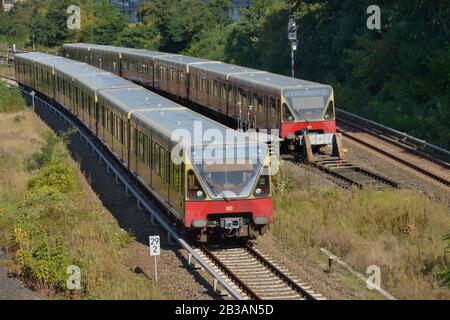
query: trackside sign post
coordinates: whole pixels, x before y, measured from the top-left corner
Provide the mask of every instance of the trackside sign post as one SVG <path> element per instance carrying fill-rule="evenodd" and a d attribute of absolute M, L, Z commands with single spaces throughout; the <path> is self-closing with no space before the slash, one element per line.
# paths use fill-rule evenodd
<path fill-rule="evenodd" d="M 149 239 L 149 246 L 150 256 L 153 256 L 154 258 L 154 264 L 155 278 L 155 282 L 158 282 L 157 265 L 157 256 L 161 255 L 160 254 L 160 236 L 150 236 Z"/>

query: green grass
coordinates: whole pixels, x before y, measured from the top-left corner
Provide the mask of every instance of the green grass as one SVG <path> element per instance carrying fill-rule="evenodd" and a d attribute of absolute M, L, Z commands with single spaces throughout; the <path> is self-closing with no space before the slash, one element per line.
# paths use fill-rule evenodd
<path fill-rule="evenodd" d="M 0 113 L 10 113 L 22 111 L 25 109 L 26 105 L 25 101 L 21 95 L 17 90 L 8 88 L 7 83 L 0 81 Z"/>
<path fill-rule="evenodd" d="M 124 252 L 133 240 L 132 236 L 120 228 L 115 219 L 107 213 L 96 196 L 90 189 L 79 169 L 70 157 L 62 139 L 47 131 L 46 127 L 29 111 L 26 116 L 20 123 L 12 121 L 15 115 L 0 114 L 0 124 L 2 132 L 0 137 L 0 244 L 12 260 L 12 267 L 26 283 L 52 298 L 75 299 L 157 299 L 169 297 L 151 281 L 135 274 L 126 267 Z M 66 268 L 71 265 L 80 266 L 82 291 L 68 291 L 66 284 L 68 276 Z"/>
<path fill-rule="evenodd" d="M 317 258 L 320 247 L 324 247 L 335 253 L 363 274 L 369 265 L 378 265 L 382 272 L 382 286 L 400 298 L 450 298 L 450 291 L 440 288 L 440 275 L 444 269 L 450 267 L 450 260 L 443 237 L 450 229 L 450 217 L 447 207 L 433 202 L 424 196 L 413 192 L 396 190 L 376 191 L 353 190 L 349 193 L 336 188 L 319 189 L 296 181 L 286 182 L 286 178 L 277 177 L 275 181 L 277 186 L 281 184 L 292 184 L 289 188 L 283 187 L 286 191 L 276 193 L 274 199 L 276 219 L 272 232 L 275 236 L 297 250 L 304 252 L 312 258 Z M 284 177 L 293 176 L 288 172 L 283 172 Z"/>

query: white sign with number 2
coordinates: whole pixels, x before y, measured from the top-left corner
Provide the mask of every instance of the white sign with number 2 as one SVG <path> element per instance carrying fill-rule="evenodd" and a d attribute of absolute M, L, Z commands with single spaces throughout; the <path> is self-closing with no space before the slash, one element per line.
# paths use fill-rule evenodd
<path fill-rule="evenodd" d="M 160 236 L 151 236 L 150 235 L 149 240 L 150 256 L 159 256 L 160 254 Z"/>

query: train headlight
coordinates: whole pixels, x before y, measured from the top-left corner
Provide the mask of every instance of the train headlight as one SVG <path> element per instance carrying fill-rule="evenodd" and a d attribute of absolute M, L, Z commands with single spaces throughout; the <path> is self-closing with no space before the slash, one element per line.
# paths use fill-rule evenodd
<path fill-rule="evenodd" d="M 203 228 L 207 226 L 207 220 L 193 220 L 192 225 L 195 228 Z"/>
<path fill-rule="evenodd" d="M 198 193 L 196 194 L 198 198 L 202 198 L 203 196 L 203 191 L 200 190 L 196 192 Z"/>
<path fill-rule="evenodd" d="M 261 188 L 256 188 L 255 192 L 257 196 L 258 195 L 261 195 L 262 191 Z"/>
<path fill-rule="evenodd" d="M 261 217 L 255 217 L 254 219 L 254 223 L 258 225 L 265 225 L 269 223 L 267 222 L 269 222 L 267 217 L 263 217 L 263 216 Z"/>
<path fill-rule="evenodd" d="M 288 140 L 292 140 L 296 138 L 296 135 L 294 133 L 290 133 L 286 135 L 286 137 Z"/>

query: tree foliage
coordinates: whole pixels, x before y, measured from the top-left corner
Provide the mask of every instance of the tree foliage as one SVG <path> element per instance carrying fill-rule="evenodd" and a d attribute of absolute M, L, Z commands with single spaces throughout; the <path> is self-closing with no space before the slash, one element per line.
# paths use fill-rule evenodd
<path fill-rule="evenodd" d="M 114 45 L 132 48 L 142 48 L 150 50 L 155 50 L 159 49 L 161 41 L 161 36 L 158 29 L 150 24 L 148 25 L 140 23 L 135 25 L 131 24 L 126 27 L 120 32 L 118 33 L 114 42 Z"/>
<path fill-rule="evenodd" d="M 85 9 L 81 12 L 88 12 L 88 17 L 83 24 L 82 28 L 80 41 L 101 44 L 108 45 L 115 41 L 117 34 L 123 31 L 129 22 L 125 16 L 120 12 L 116 6 L 105 0 L 97 1 L 92 4 L 88 3 L 84 5 Z M 91 6 L 93 9 L 89 10 Z"/>
<path fill-rule="evenodd" d="M 144 23 L 149 24 L 154 24 L 160 32 L 162 41 L 160 49 L 164 51 L 175 52 L 180 52 L 186 50 L 194 41 L 198 40 L 200 35 L 204 32 L 218 26 L 229 22 L 225 15 L 230 3 L 229 0 L 216 0 L 210 1 L 206 6 L 202 0 L 153 0 L 151 1 L 145 1 L 142 5 L 140 11 L 140 16 Z"/>
<path fill-rule="evenodd" d="M 365 26 L 369 15 L 365 12 L 372 2 L 368 0 L 253 0 L 251 9 L 243 11 L 240 21 L 232 21 L 227 15 L 231 0 L 145 0 L 139 11 L 140 24 L 133 25 L 112 5 L 107 0 L 29 0 L 7 13 L 0 12 L 0 41 L 19 44 L 31 42 L 31 35 L 35 34 L 36 42 L 48 46 L 58 45 L 66 41 L 79 41 L 159 50 L 169 52 L 178 52 L 223 61 L 288 75 L 290 71 L 290 48 L 286 32 L 288 16 L 295 15 L 299 29 L 298 34 L 299 41 L 296 53 L 296 75 L 300 78 L 330 84 L 335 88 L 337 106 L 450 149 L 450 7 L 447 0 L 435 0 L 432 5 L 422 0 L 380 0 L 376 3 L 381 9 L 381 30 L 370 30 Z M 78 31 L 68 31 L 65 25 L 68 16 L 65 9 L 72 2 L 82 8 L 82 29 Z"/>

